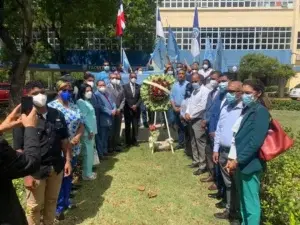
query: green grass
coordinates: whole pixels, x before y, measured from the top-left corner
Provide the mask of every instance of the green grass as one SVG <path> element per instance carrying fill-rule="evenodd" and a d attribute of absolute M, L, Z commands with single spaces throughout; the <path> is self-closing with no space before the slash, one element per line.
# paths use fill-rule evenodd
<path fill-rule="evenodd" d="M 271 113 L 274 118 L 276 119 L 284 126 L 292 128 L 292 130 L 296 132 L 299 131 L 300 131 L 300 121 L 299 116 L 300 118 L 300 112 L 298 111 L 277 110 L 273 110 Z"/>

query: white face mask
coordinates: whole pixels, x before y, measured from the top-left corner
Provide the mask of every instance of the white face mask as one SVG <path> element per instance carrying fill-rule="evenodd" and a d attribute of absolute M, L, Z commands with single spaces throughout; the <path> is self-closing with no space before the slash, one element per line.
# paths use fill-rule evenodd
<path fill-rule="evenodd" d="M 92 87 L 93 89 L 94 85 L 94 82 L 92 81 L 87 81 L 86 83 Z"/>
<path fill-rule="evenodd" d="M 133 83 L 136 83 L 136 78 L 132 78 L 129 80 Z"/>
<path fill-rule="evenodd" d="M 87 99 L 91 99 L 92 95 L 92 91 L 89 91 L 85 93 L 85 98 Z"/>
<path fill-rule="evenodd" d="M 207 64 L 203 64 L 203 69 L 208 69 L 208 65 Z"/>
<path fill-rule="evenodd" d="M 211 84 L 212 88 L 216 88 L 218 86 L 218 82 L 215 80 L 210 80 L 210 86 Z"/>
<path fill-rule="evenodd" d="M 138 71 L 138 75 L 142 75 L 143 73 L 143 71 Z"/>
<path fill-rule="evenodd" d="M 169 75 L 173 75 L 173 71 L 167 71 L 168 76 Z"/>
<path fill-rule="evenodd" d="M 38 107 L 44 107 L 46 104 L 47 100 L 47 96 L 45 94 L 41 94 L 40 92 L 40 94 L 33 96 L 33 104 Z"/>
<path fill-rule="evenodd" d="M 117 78 L 116 80 L 115 78 L 111 80 L 112 85 L 113 84 L 117 84 Z"/>
<path fill-rule="evenodd" d="M 116 84 L 119 85 L 120 85 L 121 81 L 122 80 L 117 80 Z"/>
<path fill-rule="evenodd" d="M 99 92 L 105 93 L 106 89 L 106 87 L 98 87 Z"/>

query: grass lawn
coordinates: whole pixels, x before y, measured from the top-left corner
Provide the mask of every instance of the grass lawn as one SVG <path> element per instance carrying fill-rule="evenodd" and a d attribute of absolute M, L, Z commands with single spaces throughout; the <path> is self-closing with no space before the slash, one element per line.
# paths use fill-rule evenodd
<path fill-rule="evenodd" d="M 174 155 L 170 152 L 158 152 L 152 155 L 146 143 L 139 148 L 131 148 L 129 151 L 119 154 L 107 161 L 102 161 L 96 170 L 98 177 L 97 181 L 86 182 L 82 182 L 82 187 L 76 195 L 75 201 L 79 204 L 78 208 L 67 212 L 66 219 L 58 224 L 67 225 L 73 225 L 77 224 L 84 225 L 110 225 L 114 224 L 123 225 L 144 225 L 148 224 L 155 225 L 165 224 L 176 225 L 221 225 L 230 224 L 226 221 L 221 221 L 214 219 L 213 214 L 220 211 L 213 206 L 219 201 L 208 198 L 207 194 L 211 192 L 207 191 L 208 184 L 199 183 L 199 178 L 192 175 L 192 170 L 186 166 L 192 161 L 184 155 L 183 151 L 177 151 Z M 280 111 L 272 111 L 272 115 L 277 119 L 285 126 L 290 126 L 294 130 L 299 130 L 300 124 L 299 116 L 300 112 Z M 149 191 L 158 195 L 154 198 L 148 198 Z M 138 186 L 145 186 L 145 191 L 138 191 Z M 10 134 L 7 138 L 11 140 Z"/>

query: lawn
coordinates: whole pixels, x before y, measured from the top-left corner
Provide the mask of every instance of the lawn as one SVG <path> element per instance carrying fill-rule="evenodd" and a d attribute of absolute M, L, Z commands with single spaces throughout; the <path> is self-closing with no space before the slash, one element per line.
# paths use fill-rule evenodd
<path fill-rule="evenodd" d="M 151 224 L 155 225 L 166 224 L 183 225 L 187 224 L 191 225 L 195 224 L 204 225 L 224 225 L 229 223 L 225 221 L 221 221 L 214 219 L 213 214 L 220 211 L 213 206 L 218 202 L 207 197 L 207 193 L 211 193 L 207 190 L 208 184 L 199 183 L 199 178 L 192 175 L 192 170 L 186 166 L 192 161 L 184 155 L 183 151 L 178 151 L 173 154 L 170 152 L 158 152 L 152 155 L 145 142 L 140 148 L 132 148 L 125 152 L 119 154 L 107 161 L 102 161 L 96 170 L 98 177 L 97 181 L 87 182 L 82 182 L 82 186 L 76 195 L 75 201 L 78 203 L 78 208 L 71 210 L 66 213 L 66 219 L 59 224 L 65 225 L 73 225 L 77 224 L 84 225 L 94 224 L 109 225 L 115 224 L 126 225 L 142 225 Z M 283 111 L 272 111 L 272 115 L 282 123 L 282 125 L 291 127 L 295 130 L 300 130 L 299 112 Z M 154 198 L 148 198 L 148 192 L 158 195 Z M 137 190 L 141 186 L 145 186 L 145 191 Z M 11 135 L 6 136 L 11 142 Z"/>

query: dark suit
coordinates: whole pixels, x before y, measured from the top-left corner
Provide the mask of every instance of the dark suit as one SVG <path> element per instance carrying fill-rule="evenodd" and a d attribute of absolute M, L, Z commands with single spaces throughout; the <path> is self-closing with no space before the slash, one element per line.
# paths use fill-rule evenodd
<path fill-rule="evenodd" d="M 141 102 L 140 91 L 140 85 L 136 84 L 133 84 L 135 88 L 135 92 L 133 96 L 133 94 L 130 83 L 123 85 L 125 100 L 124 112 L 125 124 L 125 134 L 126 144 L 129 145 L 134 144 L 137 142 L 138 128 L 138 124 L 140 116 L 140 106 Z M 137 107 L 135 111 L 130 108 L 134 105 L 138 106 Z"/>
<path fill-rule="evenodd" d="M 27 223 L 26 217 L 18 198 L 14 187 L 12 183 L 12 179 L 23 177 L 33 173 L 40 169 L 40 164 L 41 156 L 39 139 L 35 128 L 25 128 L 24 137 L 24 152 L 20 153 L 15 151 L 11 148 L 6 140 L 0 137 L 0 178 L 1 182 L 0 189 L 0 224 L 11 225 L 26 225 Z"/>

